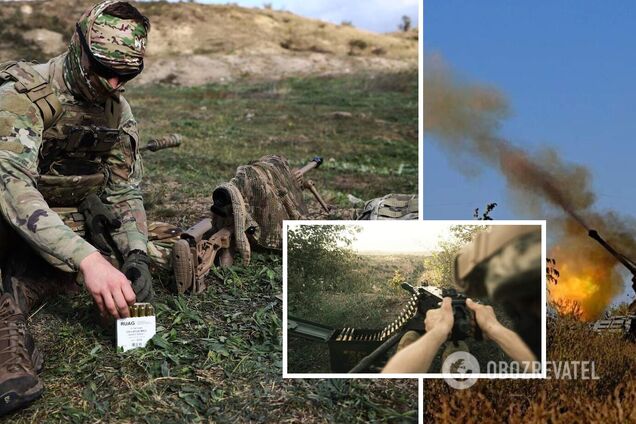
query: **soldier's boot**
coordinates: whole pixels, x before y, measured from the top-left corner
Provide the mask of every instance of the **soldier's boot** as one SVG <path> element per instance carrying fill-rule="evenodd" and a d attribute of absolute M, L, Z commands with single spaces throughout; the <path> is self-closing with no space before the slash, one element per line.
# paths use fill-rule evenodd
<path fill-rule="evenodd" d="M 43 368 L 44 359 L 42 355 L 35 344 L 34 338 L 31 335 L 27 328 L 25 331 L 25 344 L 33 365 L 34 370 L 39 374 Z M 16 301 L 15 296 L 8 295 L 10 296 L 16 309 L 12 309 L 12 306 L 5 308 L 4 305 L 4 297 L 0 297 L 1 301 L 0 302 L 0 321 L 3 319 L 4 315 L 10 313 L 7 311 L 13 311 L 17 314 L 21 314 L 26 321 L 26 314 L 21 307 L 19 302 Z"/>
<path fill-rule="evenodd" d="M 59 272 L 51 276 L 13 275 L 5 277 L 3 283 L 4 292 L 12 294 L 20 310 L 25 314 L 29 314 L 32 310 L 40 305 L 47 299 L 59 294 L 71 294 L 79 292 L 79 287 L 73 280 L 71 274 Z"/>
<path fill-rule="evenodd" d="M 442 363 L 445 362 L 448 357 L 452 354 L 458 352 L 466 352 L 470 353 L 468 345 L 465 341 L 461 340 L 457 341 L 449 341 L 445 343 L 445 347 L 442 353 Z"/>
<path fill-rule="evenodd" d="M 401 338 L 398 344 L 396 352 L 400 351 L 414 342 L 419 339 L 421 335 L 416 331 L 410 330 L 405 333 Z"/>
<path fill-rule="evenodd" d="M 10 294 L 6 293 L 0 297 L 0 416 L 26 405 L 41 396 L 44 389 L 42 384 L 38 377 L 34 360 L 41 366 L 41 356 L 37 350 L 27 330 L 25 317 Z"/>

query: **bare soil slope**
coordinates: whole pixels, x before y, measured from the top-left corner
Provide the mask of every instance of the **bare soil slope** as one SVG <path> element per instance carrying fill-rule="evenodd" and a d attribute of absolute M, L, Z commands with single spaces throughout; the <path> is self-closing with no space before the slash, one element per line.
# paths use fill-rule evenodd
<path fill-rule="evenodd" d="M 146 70 L 139 79 L 138 83 L 165 82 L 181 85 L 197 85 L 209 82 L 228 81 L 239 79 L 276 79 L 289 76 L 337 74 L 365 71 L 396 71 L 417 67 L 417 29 L 406 33 L 377 34 L 345 25 L 337 25 L 298 16 L 288 12 L 256 8 L 251 9 L 230 5 L 214 5 L 187 3 L 150 2 L 137 4 L 152 22 Z M 45 1 L 3 3 L 0 9 L 0 61 L 19 58 L 42 61 L 64 51 L 66 43 L 73 31 L 75 21 L 93 1 L 49 0 Z"/>

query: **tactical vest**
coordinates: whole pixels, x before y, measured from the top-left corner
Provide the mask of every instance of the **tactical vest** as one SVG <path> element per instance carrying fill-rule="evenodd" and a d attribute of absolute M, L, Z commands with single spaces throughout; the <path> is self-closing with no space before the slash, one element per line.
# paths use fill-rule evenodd
<path fill-rule="evenodd" d="M 81 105 L 75 101 L 61 101 L 53 92 L 48 82 L 31 64 L 24 62 L 9 62 L 0 65 L 0 85 L 12 81 L 17 92 L 24 94 L 37 106 L 43 119 L 44 127 L 43 139 L 38 167 L 39 175 L 37 188 L 51 207 L 76 207 L 88 194 L 99 193 L 104 189 L 108 176 L 108 171 L 102 162 L 101 157 L 113 148 L 119 140 L 118 126 L 122 108 L 117 102 L 108 101 L 104 107 L 89 105 Z"/>
<path fill-rule="evenodd" d="M 380 220 L 389 219 L 412 220 L 418 219 L 418 195 L 394 194 L 389 194 L 385 196 L 367 201 L 361 211 L 359 211 L 356 217 L 357 220 Z"/>
<path fill-rule="evenodd" d="M 63 112 L 63 108 L 59 100 L 49 86 L 48 81 L 41 76 L 29 63 L 23 62 L 9 61 L 11 62 L 0 63 L 0 85 L 13 80 L 16 92 L 24 94 L 35 104 L 41 113 L 45 129 L 54 124 Z"/>

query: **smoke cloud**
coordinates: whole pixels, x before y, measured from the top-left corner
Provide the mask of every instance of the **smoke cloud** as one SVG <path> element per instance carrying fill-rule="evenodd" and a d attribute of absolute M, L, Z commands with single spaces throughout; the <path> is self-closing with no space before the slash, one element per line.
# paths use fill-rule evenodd
<path fill-rule="evenodd" d="M 424 71 L 424 129 L 451 157 L 477 161 L 482 165 L 499 169 L 512 193 L 511 199 L 520 210 L 542 210 L 542 215 L 533 217 L 543 219 L 550 213 L 550 232 L 558 231 L 558 242 L 551 254 L 556 260 L 561 276 L 557 285 L 551 289 L 550 296 L 557 302 L 576 302 L 582 310 L 583 319 L 595 319 L 604 311 L 614 297 L 623 291 L 623 279 L 617 267 L 618 261 L 586 233 L 592 227 L 620 251 L 627 253 L 636 252 L 636 223 L 633 219 L 622 217 L 616 212 L 599 213 L 594 210 L 596 197 L 591 186 L 593 176 L 586 167 L 563 160 L 554 149 L 546 148 L 534 153 L 526 151 L 500 136 L 501 123 L 510 115 L 510 107 L 505 97 L 495 88 L 468 83 L 457 78 L 439 57 L 426 57 Z"/>

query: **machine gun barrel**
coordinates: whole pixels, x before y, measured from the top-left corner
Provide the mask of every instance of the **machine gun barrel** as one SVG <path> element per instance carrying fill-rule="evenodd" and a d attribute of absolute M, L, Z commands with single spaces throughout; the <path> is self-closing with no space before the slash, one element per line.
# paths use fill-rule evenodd
<path fill-rule="evenodd" d="M 182 142 L 182 136 L 179 134 L 171 134 L 166 136 L 148 141 L 145 145 L 140 148 L 140 150 L 147 150 L 153 152 L 164 149 L 176 147 L 180 146 Z"/>
<path fill-rule="evenodd" d="M 600 236 L 596 230 L 589 230 L 588 235 L 594 239 L 598 242 L 611 254 L 633 274 L 633 278 L 632 280 L 636 285 L 636 263 L 626 257 L 622 254 L 617 251 L 606 241 Z"/>
<path fill-rule="evenodd" d="M 311 170 L 315 168 L 318 168 L 323 162 L 323 158 L 318 156 L 316 156 L 307 164 L 298 170 L 299 175 L 303 175 Z"/>
<path fill-rule="evenodd" d="M 318 168 L 323 162 L 323 157 L 316 156 L 306 165 L 299 169 L 294 169 L 292 172 L 301 188 L 309 190 L 319 203 L 325 212 L 329 213 L 330 209 L 316 188 L 312 180 L 303 180 L 303 177 L 305 174 L 313 169 Z"/>

